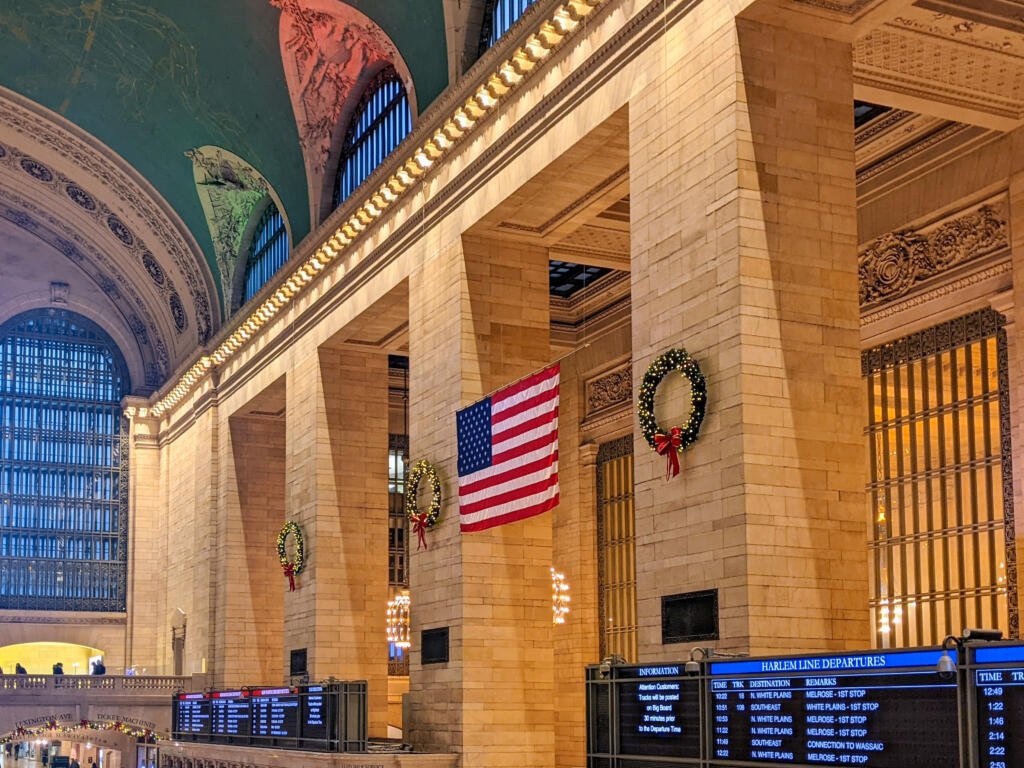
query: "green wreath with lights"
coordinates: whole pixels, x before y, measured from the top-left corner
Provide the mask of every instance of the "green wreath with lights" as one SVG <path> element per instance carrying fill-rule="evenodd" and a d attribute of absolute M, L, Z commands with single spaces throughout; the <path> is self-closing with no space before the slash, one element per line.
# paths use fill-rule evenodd
<path fill-rule="evenodd" d="M 705 413 L 707 398 L 707 388 L 706 381 L 697 363 L 684 349 L 671 349 L 655 359 L 645 373 L 638 398 L 638 416 L 643 435 L 648 444 L 659 454 L 667 456 L 667 478 L 676 476 L 680 470 L 678 456 L 696 442 Z M 690 382 L 691 388 L 689 416 L 685 424 L 664 429 L 657 423 L 654 413 L 654 402 L 656 391 L 666 375 L 674 371 L 679 372 Z"/>
<path fill-rule="evenodd" d="M 442 498 L 441 483 L 436 469 L 427 460 L 420 460 L 414 465 L 407 479 L 404 503 L 405 512 L 412 525 L 418 539 L 417 549 L 428 548 L 425 537 L 426 531 L 434 526 L 440 518 Z M 431 485 L 431 500 L 426 510 L 422 511 L 418 508 L 417 501 L 419 485 L 425 478 Z"/>
<path fill-rule="evenodd" d="M 289 591 L 295 591 L 295 584 L 294 577 L 303 571 L 305 563 L 304 538 L 300 527 L 294 521 L 286 521 L 277 537 L 277 553 L 284 575 L 289 579 Z M 294 537 L 295 547 L 294 560 L 289 559 L 286 544 L 289 536 Z"/>

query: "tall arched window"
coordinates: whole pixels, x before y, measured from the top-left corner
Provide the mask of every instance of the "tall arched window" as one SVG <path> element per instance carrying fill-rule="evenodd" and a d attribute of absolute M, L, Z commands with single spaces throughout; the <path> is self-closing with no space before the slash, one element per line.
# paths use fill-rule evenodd
<path fill-rule="evenodd" d="M 354 113 L 348 129 L 339 162 L 333 196 L 334 208 L 343 201 L 371 174 L 412 130 L 412 119 L 408 98 L 403 84 L 393 68 L 387 68 L 369 84 Z"/>
<path fill-rule="evenodd" d="M 479 54 L 481 55 L 502 37 L 523 14 L 528 7 L 533 4 L 536 0 L 487 0 L 484 10 L 484 18 L 481 30 L 481 40 Z"/>
<path fill-rule="evenodd" d="M 288 260 L 289 250 L 289 241 L 284 219 L 275 204 L 271 202 L 264 211 L 255 229 L 249 250 L 246 266 L 245 286 L 243 303 L 252 298 L 263 286 L 284 264 Z"/>
<path fill-rule="evenodd" d="M 127 527 L 127 442 L 121 430 L 121 398 L 131 390 L 123 356 L 108 335 L 89 320 L 73 313 L 40 310 L 21 314 L 0 326 L 0 607 L 9 609 L 125 611 Z"/>

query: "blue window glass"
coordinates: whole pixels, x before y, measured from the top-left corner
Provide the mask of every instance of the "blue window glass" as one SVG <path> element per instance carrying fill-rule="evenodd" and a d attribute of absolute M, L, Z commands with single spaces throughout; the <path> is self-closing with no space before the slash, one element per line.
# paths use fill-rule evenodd
<path fill-rule="evenodd" d="M 0 326 L 0 608 L 39 610 L 125 611 L 127 522 L 127 440 L 121 429 L 121 397 L 131 391 L 122 354 L 104 331 L 86 319 L 71 312 L 36 311 L 20 315 Z"/>
<path fill-rule="evenodd" d="M 359 185 L 382 163 L 410 132 L 412 128 L 411 112 L 405 88 L 395 71 L 390 68 L 385 70 L 370 83 L 354 113 L 348 129 L 339 162 L 333 197 L 333 203 L 335 207 L 348 198 Z"/>
<path fill-rule="evenodd" d="M 484 20 L 481 31 L 480 55 L 498 41 L 513 25 L 523 14 L 528 7 L 533 4 L 536 0 L 488 0 L 484 12 Z"/>
<path fill-rule="evenodd" d="M 247 260 L 244 301 L 250 300 L 263 286 L 288 260 L 289 250 L 288 236 L 283 217 L 274 203 L 270 203 L 263 213 L 255 229 Z"/>

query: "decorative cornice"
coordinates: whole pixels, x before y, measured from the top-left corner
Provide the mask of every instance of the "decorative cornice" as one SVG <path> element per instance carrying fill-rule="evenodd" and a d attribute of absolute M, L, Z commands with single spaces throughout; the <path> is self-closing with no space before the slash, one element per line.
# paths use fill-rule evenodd
<path fill-rule="evenodd" d="M 858 271 L 860 287 L 860 303 L 862 307 L 895 299 L 908 293 L 920 283 L 961 264 L 1009 247 L 1006 205 L 1004 199 L 993 203 L 987 203 L 974 210 L 942 223 L 925 233 L 913 231 L 892 232 L 882 236 L 859 254 Z"/>
<path fill-rule="evenodd" d="M 62 625 L 126 625 L 127 619 L 125 615 L 119 616 L 87 616 L 81 613 L 76 613 L 65 616 L 44 615 L 38 616 L 22 613 L 15 615 L 0 615 L 0 624 L 39 624 Z"/>
<path fill-rule="evenodd" d="M 470 134 L 558 48 L 604 0 L 567 0 L 502 63 L 477 85 L 471 96 L 461 105 L 437 124 L 429 138 L 413 150 L 411 156 L 375 191 L 293 272 L 266 293 L 267 298 L 210 353 L 202 356 L 156 403 L 151 410 L 158 418 L 166 415 L 189 394 L 206 375 L 232 358 L 269 322 L 307 288 L 332 261 L 349 252 L 349 248 L 367 229 L 400 201 L 407 199 L 429 171 L 451 154 L 454 147 Z"/>
<path fill-rule="evenodd" d="M 950 123 L 918 141 L 912 143 L 872 165 L 857 173 L 856 181 L 858 185 L 863 183 L 882 173 L 947 140 L 953 138 L 966 131 L 975 130 L 974 126 L 962 123 Z"/>

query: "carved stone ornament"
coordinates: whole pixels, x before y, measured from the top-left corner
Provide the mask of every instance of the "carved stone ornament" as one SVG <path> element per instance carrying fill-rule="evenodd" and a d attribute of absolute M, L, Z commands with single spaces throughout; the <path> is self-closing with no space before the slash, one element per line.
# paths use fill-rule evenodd
<path fill-rule="evenodd" d="M 339 129 L 339 122 L 350 99 L 361 96 L 353 91 L 360 83 L 361 74 L 390 64 L 399 72 L 408 94 L 412 94 L 411 78 L 397 48 L 384 31 L 370 19 L 350 5 L 334 0 L 270 0 L 271 5 L 281 10 L 280 29 L 281 57 L 294 111 L 306 167 L 311 179 L 321 179 L 326 171 L 333 141 Z"/>
<path fill-rule="evenodd" d="M 860 254 L 858 261 L 861 305 L 890 300 L 906 294 L 919 283 L 953 267 L 998 249 L 1008 247 L 1008 235 L 1004 207 L 1000 205 L 984 205 L 974 211 L 946 222 L 926 234 L 911 232 L 893 232 L 882 236 Z"/>
<path fill-rule="evenodd" d="M 620 404 L 627 403 L 632 400 L 632 375 L 630 367 L 626 366 L 587 382 L 587 413 L 592 414 Z"/>

